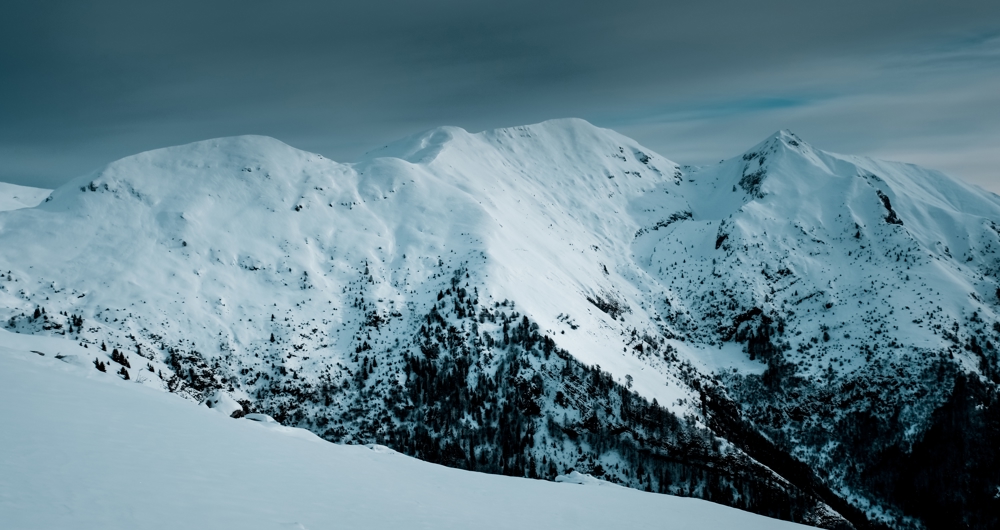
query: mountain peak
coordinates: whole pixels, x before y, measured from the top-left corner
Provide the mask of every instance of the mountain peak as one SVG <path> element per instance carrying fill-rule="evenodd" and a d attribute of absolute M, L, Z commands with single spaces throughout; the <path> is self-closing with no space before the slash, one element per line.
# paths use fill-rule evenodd
<path fill-rule="evenodd" d="M 76 187 L 80 185 L 77 181 L 82 180 L 88 183 L 95 178 L 122 178 L 128 176 L 141 177 L 153 168 L 164 170 L 174 166 L 209 168 L 230 167 L 243 168 L 269 160 L 300 156 L 321 156 L 301 151 L 275 138 L 259 135 L 242 135 L 209 139 L 146 151 L 111 162 L 93 174 L 85 175 L 63 186 Z"/>
<path fill-rule="evenodd" d="M 217 160 L 254 159 L 266 158 L 270 156 L 286 156 L 292 153 L 305 153 L 275 138 L 262 135 L 238 135 L 210 139 L 153 150 L 135 155 L 135 157 L 179 159 L 181 158 Z M 134 157 L 128 157 L 118 162 L 127 161 Z"/>
<path fill-rule="evenodd" d="M 805 152 L 813 147 L 788 129 L 782 129 L 773 133 L 744 153 L 744 157 L 755 154 L 772 153 L 776 153 L 781 149 L 791 149 L 798 152 Z"/>
<path fill-rule="evenodd" d="M 493 138 L 506 136 L 535 137 L 557 139 L 561 138 L 576 141 L 587 138 L 611 138 L 617 141 L 625 139 L 634 144 L 634 140 L 629 139 L 612 130 L 598 127 L 583 119 L 577 118 L 559 118 L 544 121 L 534 124 L 501 128 L 484 131 L 478 134 L 488 138 Z"/>
<path fill-rule="evenodd" d="M 471 133 L 461 127 L 451 126 L 438 126 L 408 136 L 366 153 L 363 158 L 367 160 L 378 158 L 398 158 L 413 163 L 429 162 L 438 156 L 446 146 L 460 140 L 471 141 L 477 138 L 492 141 L 498 138 L 564 138 L 574 140 L 584 138 L 617 133 L 597 127 L 583 119 L 577 118 L 559 118 L 528 125 L 498 128 L 475 133 Z"/>
<path fill-rule="evenodd" d="M 297 150 L 278 139 L 269 136 L 248 134 L 224 137 L 219 137 L 151 150 L 127 157 L 112 163 L 115 164 L 136 158 L 169 157 L 173 158 L 182 157 L 203 156 L 209 153 L 219 153 L 230 156 L 238 156 L 243 155 L 258 156 L 262 153 L 271 153 L 278 151 Z"/>
<path fill-rule="evenodd" d="M 803 140 L 796 135 L 789 129 L 780 129 L 771 135 L 771 139 L 779 140 L 784 142 L 789 143 L 793 146 L 799 144 L 804 143 Z"/>
<path fill-rule="evenodd" d="M 289 182 L 300 178 L 300 169 L 314 163 L 333 163 L 316 154 L 300 150 L 272 137 L 257 135 L 243 135 L 210 139 L 146 151 L 111 162 L 99 169 L 71 180 L 53 191 L 48 208 L 73 208 L 82 201 L 89 202 L 86 192 L 103 191 L 121 197 L 130 196 L 153 204 L 166 197 L 185 197 L 199 190 L 229 190 L 234 183 L 259 175 L 270 181 L 271 174 L 276 178 L 272 182 Z M 101 209 L 103 205 L 94 202 L 93 207 Z"/>
<path fill-rule="evenodd" d="M 361 159 L 370 160 L 380 158 L 396 158 L 413 163 L 427 162 L 434 159 L 444 148 L 447 144 L 458 138 L 471 136 L 466 130 L 460 127 L 452 126 L 438 126 L 410 135 L 368 152 Z"/>

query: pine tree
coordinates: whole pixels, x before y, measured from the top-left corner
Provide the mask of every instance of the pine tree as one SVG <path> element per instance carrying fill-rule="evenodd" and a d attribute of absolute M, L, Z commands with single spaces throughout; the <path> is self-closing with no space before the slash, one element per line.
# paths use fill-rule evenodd
<path fill-rule="evenodd" d="M 113 351 L 111 356 L 113 361 L 123 366 L 124 367 L 131 368 L 129 361 L 123 353 L 121 353 L 115 348 Z"/>

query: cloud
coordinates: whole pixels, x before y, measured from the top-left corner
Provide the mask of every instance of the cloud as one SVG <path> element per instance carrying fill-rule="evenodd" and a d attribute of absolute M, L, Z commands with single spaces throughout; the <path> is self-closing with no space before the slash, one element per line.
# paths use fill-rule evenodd
<path fill-rule="evenodd" d="M 777 128 L 792 127 L 821 147 L 905 153 L 922 151 L 909 146 L 940 145 L 928 139 L 971 134 L 995 139 L 997 102 L 981 89 L 996 85 L 999 7 L 995 2 L 869 1 L 847 0 L 835 4 L 767 1 L 488 2 L 475 0 L 422 2 L 212 1 L 181 0 L 173 2 L 11 2 L 0 22 L 0 151 L 8 162 L 0 168 L 0 180 L 52 186 L 109 161 L 137 151 L 218 136 L 250 133 L 270 135 L 345 162 L 368 150 L 421 129 L 448 123 L 478 130 L 574 115 L 621 130 L 673 159 L 701 161 L 739 153 Z M 963 164 L 961 172 L 989 165 Z"/>

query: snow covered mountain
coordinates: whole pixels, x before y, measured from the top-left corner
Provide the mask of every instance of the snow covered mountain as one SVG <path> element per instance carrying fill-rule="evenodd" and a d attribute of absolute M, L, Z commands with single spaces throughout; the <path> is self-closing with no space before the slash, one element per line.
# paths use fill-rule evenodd
<path fill-rule="evenodd" d="M 574 469 L 636 488 L 705 498 L 764 514 L 822 526 L 943 527 L 954 524 L 987 527 L 997 522 L 997 381 L 999 197 L 916 166 L 825 153 L 783 130 L 742 155 L 710 167 L 683 168 L 618 134 L 574 119 L 472 134 L 457 128 L 436 128 L 377 150 L 355 164 L 339 164 L 264 137 L 225 138 L 142 153 L 70 182 L 39 206 L 0 214 L 0 316 L 12 332 L 67 336 L 94 352 L 94 365 L 235 414 L 260 411 L 338 442 L 375 443 L 452 467 L 550 479 Z"/>

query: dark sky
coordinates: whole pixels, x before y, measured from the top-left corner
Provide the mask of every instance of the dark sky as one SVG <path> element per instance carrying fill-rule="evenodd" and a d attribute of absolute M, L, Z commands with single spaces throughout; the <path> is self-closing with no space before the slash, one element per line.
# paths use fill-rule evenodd
<path fill-rule="evenodd" d="M 539 0 L 403 2 L 281 1 L 99 1 L 59 2 L 6 0 L 0 4 L 0 181 L 51 188 L 120 157 L 149 149 L 226 135 L 264 134 L 340 161 L 352 161 L 362 153 L 403 136 L 439 125 L 457 125 L 473 131 L 572 116 L 620 131 L 681 164 L 710 163 L 742 152 L 776 130 L 787 127 L 820 149 L 921 163 L 1000 192 L 1000 6 L 996 0 L 683 1 L 545 2 Z"/>

